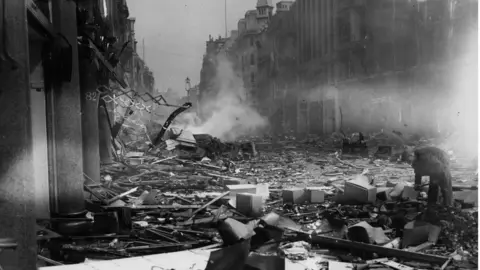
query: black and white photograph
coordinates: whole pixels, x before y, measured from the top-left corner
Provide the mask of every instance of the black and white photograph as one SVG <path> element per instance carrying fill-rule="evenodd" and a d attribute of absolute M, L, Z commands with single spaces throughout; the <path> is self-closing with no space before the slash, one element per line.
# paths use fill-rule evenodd
<path fill-rule="evenodd" d="M 478 0 L 0 0 L 0 270 L 405 270 L 456 270 L 479 269 L 478 250 L 479 91 L 478 82 Z"/>

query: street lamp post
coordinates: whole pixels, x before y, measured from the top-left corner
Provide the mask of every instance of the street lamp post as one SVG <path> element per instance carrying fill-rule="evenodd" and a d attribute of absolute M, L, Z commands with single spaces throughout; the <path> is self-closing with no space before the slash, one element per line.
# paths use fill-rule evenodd
<path fill-rule="evenodd" d="M 191 85 L 190 78 L 188 77 L 186 77 L 185 82 L 185 89 L 187 93 L 187 97 L 189 101 L 189 90 L 191 89 Z"/>

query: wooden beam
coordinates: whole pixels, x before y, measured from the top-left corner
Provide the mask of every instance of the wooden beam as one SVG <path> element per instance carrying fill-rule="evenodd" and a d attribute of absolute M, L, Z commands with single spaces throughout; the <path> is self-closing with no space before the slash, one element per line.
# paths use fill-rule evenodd
<path fill-rule="evenodd" d="M 52 38 L 56 36 L 53 26 L 47 18 L 43 13 L 33 1 L 34 0 L 26 0 L 26 5 L 28 13 L 28 17 L 32 19 L 32 21 L 29 20 L 29 23 L 37 24 L 44 32 L 48 37 Z"/>
<path fill-rule="evenodd" d="M 402 258 L 412 260 L 432 263 L 441 265 L 441 264 L 445 263 L 449 258 L 441 256 L 405 251 L 406 250 L 395 249 L 374 245 L 351 241 L 347 240 L 324 236 L 320 236 L 312 236 L 312 244 L 323 246 L 327 246 L 345 249 L 376 253 L 381 256 L 394 257 Z"/>
<path fill-rule="evenodd" d="M 95 55 L 98 59 L 109 71 L 112 75 L 115 80 L 119 83 L 122 88 L 126 89 L 130 88 L 128 86 L 123 79 L 117 75 L 113 66 L 105 59 L 103 55 L 90 38 L 89 40 L 89 44 L 92 50 L 94 51 Z"/>
<path fill-rule="evenodd" d="M 196 215 L 197 214 L 201 211 L 205 209 L 212 204 L 226 196 L 230 193 L 230 191 L 226 191 L 228 192 L 225 192 L 216 197 L 204 205 L 200 208 L 193 212 L 191 217 L 187 220 L 187 222 L 193 220 Z"/>

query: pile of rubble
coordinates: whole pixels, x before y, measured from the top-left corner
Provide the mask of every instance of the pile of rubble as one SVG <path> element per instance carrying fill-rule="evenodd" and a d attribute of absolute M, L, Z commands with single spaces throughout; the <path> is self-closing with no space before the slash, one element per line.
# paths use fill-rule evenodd
<path fill-rule="evenodd" d="M 413 170 L 399 159 L 375 159 L 357 152 L 368 152 L 370 147 L 362 135 L 334 146 L 333 140 L 310 139 L 300 142 L 293 140 L 255 140 L 228 144 L 206 134 L 192 134 L 187 131 L 171 128 L 160 145 L 125 154 L 118 162 L 102 168 L 102 181 L 85 183 L 89 214 L 71 227 L 53 219 L 38 226 L 42 249 L 39 256 L 49 265 L 80 263 L 92 265 L 113 263 L 120 258 L 143 258 L 159 269 L 285 269 L 292 267 L 308 269 L 476 269 L 478 251 L 477 210 L 478 196 L 475 170 L 453 163 L 452 174 L 456 180 L 454 184 L 456 204 L 453 208 L 438 207 L 433 214 L 426 210 L 426 193 L 413 189 Z M 175 260 L 177 254 L 190 258 Z M 389 156 L 396 155 L 395 151 L 387 151 Z M 202 252 L 203 259 L 193 258 Z"/>

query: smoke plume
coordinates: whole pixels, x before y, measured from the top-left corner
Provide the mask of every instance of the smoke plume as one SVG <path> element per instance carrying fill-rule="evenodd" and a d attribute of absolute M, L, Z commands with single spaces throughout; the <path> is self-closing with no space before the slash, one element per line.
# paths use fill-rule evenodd
<path fill-rule="evenodd" d="M 199 109 L 207 116 L 206 120 L 199 124 L 194 122 L 195 117 L 188 113 L 181 116 L 182 120 L 188 122 L 185 128 L 195 134 L 206 133 L 224 140 L 229 141 L 235 140 L 240 137 L 254 135 L 266 127 L 268 123 L 267 119 L 259 114 L 248 101 L 247 96 L 247 92 L 243 85 L 242 79 L 236 74 L 232 64 L 224 55 L 218 55 L 214 61 L 216 62 L 216 74 L 214 80 L 214 87 L 215 91 L 203 97 Z"/>

